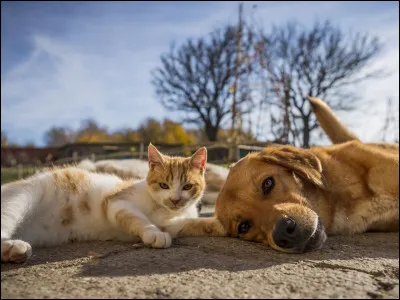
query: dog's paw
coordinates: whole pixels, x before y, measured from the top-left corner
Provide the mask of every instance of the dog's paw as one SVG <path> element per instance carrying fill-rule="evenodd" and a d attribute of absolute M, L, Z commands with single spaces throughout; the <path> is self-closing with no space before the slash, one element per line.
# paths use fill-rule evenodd
<path fill-rule="evenodd" d="M 30 244 L 21 240 L 7 240 L 1 242 L 1 261 L 4 262 L 10 262 L 21 263 L 25 261 L 30 257 L 32 253 L 32 249 Z"/>
<path fill-rule="evenodd" d="M 142 239 L 143 243 L 147 245 L 151 245 L 154 248 L 166 248 L 170 247 L 172 242 L 170 234 L 166 232 L 163 232 L 158 229 L 154 228 L 151 228 L 146 230 L 143 234 Z"/>

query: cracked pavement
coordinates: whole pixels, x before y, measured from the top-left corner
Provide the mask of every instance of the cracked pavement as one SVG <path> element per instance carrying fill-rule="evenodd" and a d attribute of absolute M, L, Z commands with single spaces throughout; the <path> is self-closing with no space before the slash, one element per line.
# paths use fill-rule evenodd
<path fill-rule="evenodd" d="M 399 298 L 399 254 L 398 233 L 368 233 L 352 236 L 330 236 L 322 250 L 301 254 L 287 254 L 278 252 L 264 245 L 231 238 L 183 238 L 175 240 L 170 249 L 151 249 L 142 245 L 122 242 L 77 242 L 61 246 L 44 248 L 34 248 L 32 258 L 26 264 L 2 264 L 1 273 L 1 298 L 176 298 L 361 298 Z"/>

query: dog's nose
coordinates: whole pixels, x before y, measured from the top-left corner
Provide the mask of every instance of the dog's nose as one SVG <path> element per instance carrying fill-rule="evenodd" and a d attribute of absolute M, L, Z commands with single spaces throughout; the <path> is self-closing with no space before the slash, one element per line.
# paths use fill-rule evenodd
<path fill-rule="evenodd" d="M 175 198 L 177 199 L 171 199 L 171 201 L 174 205 L 178 204 L 181 200 L 180 198 Z"/>
<path fill-rule="evenodd" d="M 274 242 L 281 248 L 286 249 L 294 248 L 301 240 L 302 235 L 300 230 L 296 223 L 292 218 L 287 217 L 281 219 L 276 223 L 275 228 L 273 235 Z"/>

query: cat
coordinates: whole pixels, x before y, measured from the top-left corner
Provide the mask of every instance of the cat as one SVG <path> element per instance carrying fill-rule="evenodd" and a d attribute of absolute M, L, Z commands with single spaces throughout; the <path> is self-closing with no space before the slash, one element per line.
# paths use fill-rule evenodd
<path fill-rule="evenodd" d="M 145 178 L 148 172 L 148 165 L 147 161 L 139 159 L 107 159 L 94 162 L 88 159 L 85 159 L 77 164 L 77 167 L 88 170 L 114 174 L 124 179 L 132 178 L 141 179 Z M 201 204 L 210 205 L 214 205 L 218 195 L 227 177 L 229 170 L 225 167 L 207 162 L 206 166 L 205 175 L 206 188 L 200 202 L 198 204 L 200 209 Z"/>
<path fill-rule="evenodd" d="M 207 159 L 207 151 L 205 147 L 200 148 L 190 157 L 170 157 L 159 152 L 155 146 L 150 143 L 148 150 L 148 158 L 149 170 L 146 178 L 141 180 L 130 179 L 124 180 L 115 175 L 92 172 L 71 166 L 45 171 L 23 180 L 2 185 L 1 190 L 1 262 L 24 262 L 32 255 L 32 245 L 57 245 L 73 240 L 104 240 L 141 241 L 146 245 L 156 248 L 166 248 L 171 246 L 172 238 L 179 236 L 225 236 L 226 232 L 216 218 L 198 218 L 197 204 L 202 196 L 205 189 L 204 173 Z"/>

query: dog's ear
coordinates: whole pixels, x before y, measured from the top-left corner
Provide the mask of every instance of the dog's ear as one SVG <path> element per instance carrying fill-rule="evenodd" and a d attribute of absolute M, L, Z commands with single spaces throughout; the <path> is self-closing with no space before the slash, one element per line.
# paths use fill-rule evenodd
<path fill-rule="evenodd" d="M 266 150 L 260 153 L 261 160 L 270 163 L 276 164 L 284 167 L 292 171 L 296 175 L 306 181 L 311 183 L 316 186 L 320 188 L 324 188 L 325 184 L 324 183 L 322 172 L 322 166 L 320 160 L 312 153 L 306 149 L 297 148 L 292 146 L 283 146 L 272 149 Z"/>

